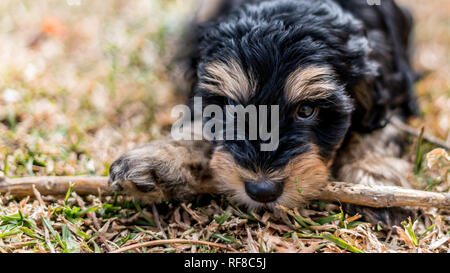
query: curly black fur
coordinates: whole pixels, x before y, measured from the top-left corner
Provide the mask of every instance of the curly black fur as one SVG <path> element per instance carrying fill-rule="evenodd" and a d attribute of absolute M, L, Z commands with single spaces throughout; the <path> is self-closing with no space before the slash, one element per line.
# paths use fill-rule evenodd
<path fill-rule="evenodd" d="M 412 21 L 410 14 L 390 0 L 383 2 L 381 6 L 369 6 L 365 0 L 346 0 L 324 1 L 280 0 L 276 1 L 262 0 L 234 0 L 223 2 L 222 6 L 210 20 L 197 25 L 192 29 L 190 64 L 193 86 L 191 96 L 201 96 L 206 100 L 205 104 L 226 104 L 229 100 L 197 87 L 207 73 L 204 66 L 215 61 L 226 62 L 231 59 L 237 59 L 246 71 L 253 71 L 257 76 L 257 95 L 246 101 L 232 102 L 242 104 L 277 104 L 285 111 L 280 124 L 281 138 L 279 150 L 272 153 L 257 152 L 258 143 L 248 142 L 231 142 L 222 143 L 235 157 L 240 164 L 247 168 L 255 165 L 281 169 L 293 157 L 307 148 L 300 144 L 311 142 L 311 130 L 314 135 L 314 142 L 319 146 L 324 157 L 328 157 L 349 131 L 370 132 L 384 126 L 393 112 L 406 117 L 417 113 L 417 106 L 413 85 L 417 77 L 409 62 Z M 314 126 L 304 126 L 293 121 L 291 113 L 296 110 L 296 105 L 289 104 L 282 94 L 285 78 L 297 68 L 310 65 L 327 65 L 332 66 L 337 84 L 335 93 L 328 101 L 315 101 L 321 108 L 321 114 Z"/>

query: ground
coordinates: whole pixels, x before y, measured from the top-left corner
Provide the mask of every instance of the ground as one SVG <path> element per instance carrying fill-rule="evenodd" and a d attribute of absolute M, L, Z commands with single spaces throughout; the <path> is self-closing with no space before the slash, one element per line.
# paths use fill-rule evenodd
<path fill-rule="evenodd" d="M 0 8 L 0 177 L 40 176 L 107 175 L 109 166 L 119 155 L 140 144 L 162 137 L 169 127 L 171 106 L 181 102 L 178 93 L 182 91 L 170 75 L 180 74 L 172 60 L 184 26 L 192 16 L 196 0 L 124 0 L 98 1 L 76 0 L 1 0 Z M 0 252 L 109 252 L 142 242 L 155 241 L 155 246 L 132 248 L 132 252 L 221 252 L 234 250 L 245 252 L 448 252 L 450 248 L 450 210 L 422 210 L 420 216 L 389 232 L 360 221 L 357 216 L 343 214 L 338 204 L 316 203 L 307 208 L 282 212 L 275 217 L 271 212 L 252 212 L 229 202 L 226 196 L 200 199 L 191 204 L 165 203 L 155 207 L 142 205 L 122 196 L 80 196 L 70 192 L 64 197 L 45 196 L 19 199 L 7 194 L 0 195 Z M 449 142 L 450 136 L 450 2 L 446 0 L 403 1 L 413 12 L 417 20 L 416 33 L 417 48 L 414 57 L 415 66 L 427 75 L 417 86 L 423 116 L 410 121 L 410 125 Z M 416 177 L 412 178 L 420 189 L 449 192 L 449 154 L 425 142 L 417 148 L 419 141 L 411 137 L 410 161 L 417 164 Z M 221 245 L 157 244 L 161 238 L 197 240 L 217 243 Z M 417 160 L 418 155 L 423 155 L 423 160 Z"/>

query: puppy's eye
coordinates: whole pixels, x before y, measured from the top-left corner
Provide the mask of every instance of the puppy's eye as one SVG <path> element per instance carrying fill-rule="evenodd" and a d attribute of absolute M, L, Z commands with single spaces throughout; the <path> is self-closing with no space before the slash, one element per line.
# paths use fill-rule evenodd
<path fill-rule="evenodd" d="M 297 113 L 297 117 L 300 119 L 310 119 L 316 116 L 317 112 L 318 112 L 318 108 L 310 105 L 305 104 L 307 105 L 302 105 L 298 108 Z"/>

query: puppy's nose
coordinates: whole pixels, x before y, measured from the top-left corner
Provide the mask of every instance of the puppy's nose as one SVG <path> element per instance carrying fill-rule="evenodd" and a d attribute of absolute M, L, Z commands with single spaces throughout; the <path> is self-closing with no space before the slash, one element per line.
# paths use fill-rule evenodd
<path fill-rule="evenodd" d="M 273 182 L 269 180 L 265 179 L 258 179 L 260 180 L 249 182 L 245 182 L 245 189 L 247 194 L 255 201 L 263 203 L 267 203 L 275 201 L 282 194 L 283 190 L 283 182 Z"/>

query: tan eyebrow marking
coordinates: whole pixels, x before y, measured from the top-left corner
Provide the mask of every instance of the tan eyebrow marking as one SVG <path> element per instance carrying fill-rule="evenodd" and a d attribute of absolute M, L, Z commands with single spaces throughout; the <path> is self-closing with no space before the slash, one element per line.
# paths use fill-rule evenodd
<path fill-rule="evenodd" d="M 220 62 L 213 62 L 205 66 L 205 69 L 207 73 L 201 80 L 199 86 L 219 95 L 224 95 L 236 101 L 247 100 L 255 91 L 256 83 L 251 72 L 246 72 L 236 60 L 232 59 L 228 63 Z"/>
<path fill-rule="evenodd" d="M 329 97 L 332 91 L 337 88 L 335 81 L 330 76 L 334 74 L 329 67 L 313 66 L 306 67 L 300 67 L 290 74 L 287 79 L 285 85 L 285 90 L 288 101 L 293 102 L 298 102 L 302 100 L 308 100 L 323 99 Z"/>

